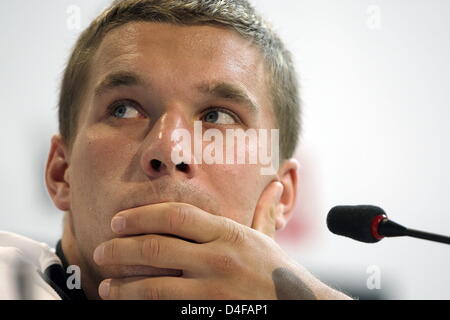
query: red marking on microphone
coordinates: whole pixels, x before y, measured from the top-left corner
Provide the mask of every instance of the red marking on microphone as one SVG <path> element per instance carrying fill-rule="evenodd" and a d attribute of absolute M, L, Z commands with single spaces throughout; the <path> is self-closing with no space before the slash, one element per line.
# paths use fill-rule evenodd
<path fill-rule="evenodd" d="M 375 217 L 374 217 L 371 224 L 371 230 L 373 237 L 377 239 L 378 240 L 380 240 L 385 237 L 381 235 L 378 232 L 378 227 L 381 221 L 382 221 L 387 217 L 384 215 L 379 215 Z"/>

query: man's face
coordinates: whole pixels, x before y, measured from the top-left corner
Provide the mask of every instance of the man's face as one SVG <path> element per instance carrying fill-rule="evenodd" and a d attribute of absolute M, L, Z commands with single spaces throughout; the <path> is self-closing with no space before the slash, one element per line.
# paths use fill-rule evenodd
<path fill-rule="evenodd" d="M 166 24 L 140 22 L 126 24 L 107 33 L 93 59 L 78 125 L 78 129 L 68 162 L 67 180 L 70 185 L 70 215 L 77 246 L 81 257 L 90 268 L 103 277 L 126 276 L 140 273 L 139 268 L 117 267 L 99 268 L 92 260 L 93 251 L 101 243 L 117 236 L 111 230 L 110 224 L 113 216 L 122 210 L 167 201 L 188 203 L 213 214 L 228 217 L 244 225 L 251 226 L 256 205 L 261 194 L 273 177 L 260 174 L 261 165 L 239 164 L 192 164 L 179 166 L 171 160 L 173 143 L 171 136 L 174 129 L 186 129 L 194 136 L 194 121 L 202 121 L 203 130 L 218 129 L 225 135 L 226 129 L 276 128 L 263 59 L 257 48 L 231 30 L 213 26 L 178 26 Z M 250 99 L 232 98 L 223 88 L 232 86 L 241 89 Z M 154 269 L 151 273 L 157 275 L 171 272 Z"/>

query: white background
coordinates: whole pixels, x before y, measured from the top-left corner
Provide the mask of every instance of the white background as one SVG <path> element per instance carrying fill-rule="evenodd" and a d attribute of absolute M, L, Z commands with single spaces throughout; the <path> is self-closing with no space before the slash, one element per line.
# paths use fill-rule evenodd
<path fill-rule="evenodd" d="M 292 255 L 325 281 L 340 288 L 384 298 L 401 299 L 450 299 L 450 250 L 446 245 L 413 239 L 386 239 L 376 244 L 364 244 L 333 235 L 326 230 L 325 220 L 328 209 L 337 204 L 373 204 L 381 206 L 392 219 L 410 227 L 450 235 L 450 2 L 445 0 L 417 1 L 307 0 L 255 1 L 255 5 L 275 26 L 295 56 L 301 81 L 304 112 L 304 129 L 299 156 L 302 166 L 299 209 L 293 223 L 304 221 L 308 232 L 298 237 L 281 237 L 280 241 Z M 0 229 L 16 232 L 53 245 L 61 235 L 61 213 L 52 204 L 45 189 L 43 176 L 51 135 L 57 131 L 57 99 L 60 77 L 71 48 L 80 32 L 108 2 L 85 0 L 18 0 L 0 2 L 0 91 L 2 119 L 0 123 Z M 381 272 L 381 290 L 366 289 L 367 271 L 373 265 Z M 74 8 L 80 9 L 80 29 L 68 27 Z"/>

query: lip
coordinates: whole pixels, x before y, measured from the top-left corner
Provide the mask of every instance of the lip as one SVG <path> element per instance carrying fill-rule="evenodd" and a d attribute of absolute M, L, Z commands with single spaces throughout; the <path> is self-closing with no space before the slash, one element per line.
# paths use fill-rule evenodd
<path fill-rule="evenodd" d="M 164 195 L 160 195 L 152 194 L 145 199 L 145 195 L 141 197 L 137 196 L 133 202 L 133 200 L 122 202 L 122 206 L 120 207 L 120 211 L 128 210 L 149 205 L 152 205 L 164 203 L 183 203 L 199 207 L 198 204 L 205 200 L 203 195 L 191 189 L 187 189 L 182 192 L 172 192 L 166 191 Z"/>
<path fill-rule="evenodd" d="M 134 204 L 130 206 L 125 206 L 118 211 L 120 212 L 130 210 L 137 208 L 146 206 L 159 204 L 164 203 L 168 203 L 173 202 L 175 201 L 167 200 L 160 200 L 162 201 L 147 202 L 149 201 L 136 204 Z"/>
<path fill-rule="evenodd" d="M 129 189 L 128 192 L 124 190 L 125 194 L 122 193 L 117 199 L 117 206 L 113 209 L 116 213 L 145 206 L 171 202 L 174 203 L 185 203 L 199 208 L 206 211 L 210 210 L 213 211 L 220 209 L 210 205 L 216 202 L 211 200 L 211 195 L 209 191 L 203 187 L 184 184 L 175 185 L 165 184 L 161 184 L 150 188 Z"/>
<path fill-rule="evenodd" d="M 145 183 L 139 186 L 134 185 L 129 188 L 123 189 L 120 193 L 116 195 L 115 199 L 120 201 L 117 202 L 116 212 L 123 211 L 154 204 L 173 202 L 189 204 L 200 208 L 204 210 L 206 209 L 200 207 L 211 202 L 211 198 L 210 190 L 204 185 L 196 181 L 192 181 L 178 182 L 169 177 Z"/>

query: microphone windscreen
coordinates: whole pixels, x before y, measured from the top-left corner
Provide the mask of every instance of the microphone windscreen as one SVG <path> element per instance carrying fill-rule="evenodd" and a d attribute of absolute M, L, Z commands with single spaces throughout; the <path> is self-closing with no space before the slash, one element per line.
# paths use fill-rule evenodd
<path fill-rule="evenodd" d="M 355 206 L 334 206 L 329 212 L 327 218 L 327 225 L 329 230 L 333 233 L 351 238 L 360 241 L 370 243 L 374 243 L 380 240 L 374 237 L 371 229 L 374 218 L 380 215 L 386 216 L 384 210 L 378 207 L 370 205 L 359 205 Z"/>

